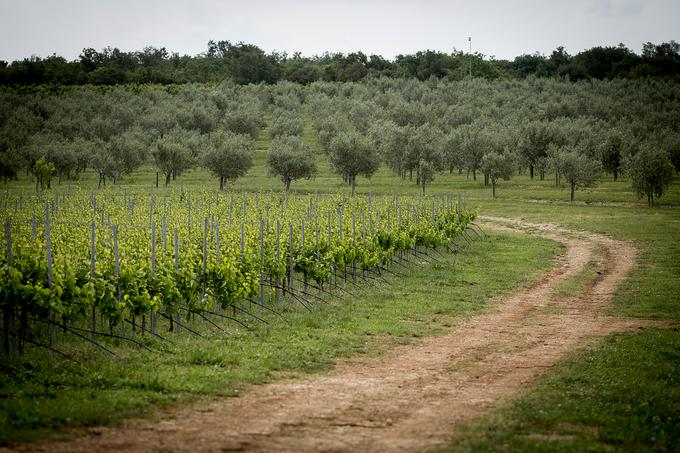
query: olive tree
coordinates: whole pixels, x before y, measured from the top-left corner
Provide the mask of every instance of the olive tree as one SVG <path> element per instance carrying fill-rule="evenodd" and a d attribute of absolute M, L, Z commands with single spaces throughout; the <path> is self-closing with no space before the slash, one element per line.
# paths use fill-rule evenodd
<path fill-rule="evenodd" d="M 201 138 L 199 134 L 194 131 L 188 131 L 178 128 L 176 128 L 155 140 L 153 145 L 152 154 L 157 168 L 165 177 L 165 186 L 169 187 L 171 179 L 173 179 L 184 171 L 194 166 L 196 162 L 197 154 L 197 150 L 200 146 Z"/>
<path fill-rule="evenodd" d="M 240 134 L 236 134 L 229 132 L 219 132 L 211 135 L 208 141 L 208 150 L 203 157 L 203 165 L 219 178 L 219 187 L 222 191 L 226 182 L 234 180 L 246 174 L 252 165 L 252 156 L 255 146 L 254 142 L 249 135 Z"/>
<path fill-rule="evenodd" d="M 427 124 L 416 128 L 408 138 L 408 152 L 409 160 L 415 161 L 417 173 L 416 183 L 422 186 L 423 194 L 425 191 L 426 183 L 432 182 L 436 171 L 440 170 L 443 162 L 442 141 L 442 135 L 440 131 L 431 125 Z"/>
<path fill-rule="evenodd" d="M 546 163 L 547 155 L 549 147 L 558 140 L 556 127 L 552 123 L 545 121 L 532 121 L 524 126 L 521 131 L 519 143 L 519 150 L 522 161 L 529 166 L 531 179 L 534 179 L 535 169 L 541 170 L 540 179 L 544 180 L 544 174 L 542 164 Z"/>
<path fill-rule="evenodd" d="M 626 159 L 625 164 L 626 171 L 630 177 L 633 189 L 637 191 L 638 197 L 646 196 L 650 207 L 654 204 L 654 199 L 662 196 L 672 181 L 674 172 L 674 168 L 667 153 L 649 144 L 645 144 L 638 153 Z"/>
<path fill-rule="evenodd" d="M 601 170 L 601 163 L 581 153 L 578 147 L 568 146 L 564 146 L 555 158 L 557 167 L 560 173 L 564 178 L 570 189 L 570 201 L 574 202 L 575 189 L 593 186 Z"/>
<path fill-rule="evenodd" d="M 386 165 L 403 179 L 406 173 L 406 155 L 408 147 L 408 133 L 407 128 L 401 127 L 391 120 L 380 120 L 372 123 L 367 134 L 373 145 L 378 151 Z"/>
<path fill-rule="evenodd" d="M 331 164 L 337 173 L 345 177 L 348 182 L 351 186 L 353 196 L 355 192 L 356 180 L 356 175 L 362 175 L 366 177 L 371 177 L 377 170 L 380 164 L 380 160 L 378 154 L 368 138 L 356 132 L 346 131 L 348 132 L 342 132 L 332 139 L 330 143 L 330 158 Z"/>
<path fill-rule="evenodd" d="M 310 178 L 316 173 L 317 169 L 314 155 L 309 146 L 305 143 L 301 137 L 291 136 L 282 136 L 273 140 L 267 160 L 267 164 L 271 173 L 280 177 L 285 185 L 285 190 L 288 191 L 292 181 L 303 178 Z"/>
<path fill-rule="evenodd" d="M 476 182 L 476 172 L 479 170 L 482 158 L 485 153 L 484 134 L 482 127 L 475 124 L 470 124 L 468 125 L 464 125 L 458 128 L 462 156 L 464 162 L 468 173 L 472 172 L 473 178 Z"/>
<path fill-rule="evenodd" d="M 599 143 L 598 150 L 603 167 L 605 171 L 612 173 L 614 181 L 618 180 L 619 173 L 621 169 L 624 157 L 632 145 L 634 138 L 618 127 L 607 132 L 603 140 Z"/>
<path fill-rule="evenodd" d="M 501 153 L 493 151 L 483 156 L 481 163 L 481 168 L 488 176 L 492 186 L 492 194 L 493 198 L 496 198 L 496 188 L 499 179 L 507 180 L 511 179 L 513 172 L 513 168 L 515 160 L 515 156 L 508 152 Z"/>
<path fill-rule="evenodd" d="M 271 122 L 269 126 L 270 137 L 273 139 L 279 136 L 286 135 L 294 135 L 301 136 L 304 128 L 304 123 L 301 115 L 295 111 L 288 111 L 280 109 L 276 109 L 273 113 Z"/>
<path fill-rule="evenodd" d="M 458 169 L 460 175 L 465 164 L 462 142 L 462 135 L 456 128 L 445 135 L 443 139 L 443 155 L 445 162 L 448 166 L 450 174 L 453 174 L 454 168 Z"/>

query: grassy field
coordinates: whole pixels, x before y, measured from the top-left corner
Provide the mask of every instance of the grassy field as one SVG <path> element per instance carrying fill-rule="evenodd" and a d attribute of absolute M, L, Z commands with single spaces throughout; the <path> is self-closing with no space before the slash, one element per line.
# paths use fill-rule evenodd
<path fill-rule="evenodd" d="M 357 297 L 339 299 L 311 314 L 292 306 L 286 315 L 288 324 L 271 319 L 253 331 L 205 341 L 188 337 L 159 355 L 119 347 L 119 357 L 112 359 L 92 349 L 87 363 L 55 365 L 52 355 L 28 354 L 21 372 L 0 375 L 0 442 L 36 437 L 36 432 L 49 433 L 60 427 L 111 423 L 129 415 L 147 413 L 151 408 L 214 395 L 236 395 L 245 385 L 269 381 L 280 372 L 305 372 L 326 369 L 338 357 L 371 355 L 417 336 L 436 334 L 487 305 L 494 296 L 528 284 L 537 273 L 549 266 L 556 247 L 553 243 L 519 236 L 494 234 L 447 257 L 446 262 L 408 273 L 408 277 L 357 290 Z M 475 423 L 451 441 L 450 449 L 468 451 L 626 451 L 673 451 L 680 443 L 680 337 L 676 327 L 608 337 L 598 346 L 578 352 L 542 379 L 538 387 Z M 483 214 L 554 223 L 632 241 L 640 252 L 640 264 L 615 294 L 613 314 L 680 321 L 680 183 L 676 181 L 657 207 L 649 208 L 635 196 L 628 181 L 603 178 L 594 188 L 576 193 L 576 203 L 568 203 L 568 191 L 555 187 L 549 174 L 543 182 L 521 174 L 499 184 L 497 200 L 491 199 L 491 188 L 463 175 L 440 174 L 426 190 L 430 193 L 460 193 Z M 268 138 L 265 134 L 259 138 L 254 166 L 247 176 L 234 182 L 232 190 L 263 191 L 282 190 L 282 182 L 268 175 L 264 163 Z M 383 168 L 371 179 L 358 178 L 358 193 L 418 193 L 418 187 Z M 338 176 L 332 174 L 327 160 L 319 155 L 319 174 L 313 179 L 292 183 L 295 191 L 350 192 Z M 127 190 L 154 190 L 155 171 L 148 165 L 116 184 Z M 188 187 L 217 186 L 217 180 L 206 172 L 193 169 L 173 182 Z M 26 177 L 8 186 L 9 190 L 30 192 L 34 187 Z M 95 175 L 86 172 L 77 184 L 93 190 L 96 186 Z M 306 129 L 306 138 L 313 145 L 314 135 Z"/>

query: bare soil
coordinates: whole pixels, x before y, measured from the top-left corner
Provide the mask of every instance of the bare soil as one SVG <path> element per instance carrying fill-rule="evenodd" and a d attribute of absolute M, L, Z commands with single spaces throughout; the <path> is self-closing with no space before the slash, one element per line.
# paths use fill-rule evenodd
<path fill-rule="evenodd" d="M 646 321 L 607 316 L 606 312 L 615 289 L 636 263 L 636 251 L 632 244 L 591 233 L 573 231 L 549 225 L 486 217 L 481 219 L 485 228 L 526 233 L 558 241 L 566 247 L 554 267 L 529 288 L 500 299 L 486 313 L 469 318 L 446 334 L 394 349 L 385 355 L 362 363 L 340 362 L 333 371 L 323 374 L 284 380 L 252 388 L 240 397 L 220 399 L 210 403 L 186 407 L 153 420 L 130 420 L 121 427 L 93 429 L 71 441 L 21 445 L 13 448 L 20 451 L 83 452 L 108 450 L 129 452 L 156 451 L 418 451 L 443 445 L 457 427 L 526 390 L 543 373 L 577 348 L 610 333 L 640 328 Z M 584 265 L 595 258 L 600 261 L 585 289 L 567 297 L 557 295 L 556 286 L 572 277 L 581 278 Z"/>

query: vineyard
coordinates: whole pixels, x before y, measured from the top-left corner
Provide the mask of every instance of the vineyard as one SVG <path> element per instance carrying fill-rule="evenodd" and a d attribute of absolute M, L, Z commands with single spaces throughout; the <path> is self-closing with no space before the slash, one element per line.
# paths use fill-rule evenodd
<path fill-rule="evenodd" d="M 280 314 L 284 300 L 308 309 L 330 297 L 351 297 L 352 286 L 397 274 L 413 259 L 431 261 L 469 228 L 476 214 L 462 208 L 460 197 L 356 197 L 262 193 L 248 194 L 174 190 L 160 193 L 91 192 L 76 190 L 45 196 L 4 195 L 5 208 L 1 286 L 5 353 L 11 355 L 22 352 L 26 345 L 49 348 L 59 354 L 57 332 L 76 336 L 101 346 L 101 340 L 125 340 L 144 345 L 130 336 L 151 335 L 162 339 L 166 332 L 200 335 L 205 329 L 225 332 L 225 321 L 232 328 L 245 328 L 261 319 L 257 314 L 266 311 Z"/>

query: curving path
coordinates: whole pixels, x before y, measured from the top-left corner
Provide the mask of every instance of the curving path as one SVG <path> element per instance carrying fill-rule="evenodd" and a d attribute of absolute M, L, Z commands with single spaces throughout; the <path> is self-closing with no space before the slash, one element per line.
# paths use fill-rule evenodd
<path fill-rule="evenodd" d="M 148 451 L 417 451 L 444 444 L 456 427 L 496 406 L 500 402 L 523 391 L 543 372 L 564 358 L 566 354 L 596 338 L 613 332 L 637 328 L 642 321 L 609 317 L 605 313 L 615 289 L 636 263 L 636 251 L 630 243 L 591 233 L 573 231 L 546 224 L 532 224 L 514 220 L 482 217 L 484 228 L 528 233 L 558 241 L 566 247 L 555 267 L 527 289 L 502 299 L 485 313 L 471 318 L 447 334 L 395 349 L 385 356 L 362 364 L 339 364 L 333 372 L 255 387 L 239 398 L 221 399 L 207 405 L 188 407 L 177 411 L 171 419 L 132 421 L 119 428 L 98 428 L 90 435 L 70 441 L 18 446 L 17 450 L 85 452 L 109 450 L 132 452 Z M 583 293 L 568 297 L 555 296 L 555 287 L 569 278 L 576 277 L 590 260 L 600 260 L 599 274 Z"/>

